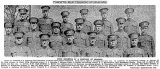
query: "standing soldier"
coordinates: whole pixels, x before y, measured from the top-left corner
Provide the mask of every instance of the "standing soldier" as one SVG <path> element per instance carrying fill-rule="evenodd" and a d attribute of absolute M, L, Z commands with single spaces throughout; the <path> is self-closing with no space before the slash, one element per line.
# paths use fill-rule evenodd
<path fill-rule="evenodd" d="M 87 18 L 89 10 L 87 9 L 81 9 L 80 11 L 81 15 L 84 20 L 84 31 L 87 35 L 87 32 L 93 31 L 93 26 L 91 22 L 87 20 Z"/>
<path fill-rule="evenodd" d="M 25 36 L 23 35 L 26 35 L 22 32 L 16 32 L 14 33 L 15 37 L 15 46 L 10 49 L 11 52 L 10 53 L 12 57 L 18 57 L 16 56 L 27 57 L 32 56 L 30 48 L 26 46 L 23 44 Z"/>
<path fill-rule="evenodd" d="M 61 14 L 63 20 L 61 28 L 64 35 L 64 31 L 66 31 L 68 29 L 74 29 L 73 24 L 68 22 L 69 14 L 71 14 L 67 11 L 62 11 Z"/>
<path fill-rule="evenodd" d="M 26 41 L 27 44 L 30 48 L 33 55 L 35 55 L 35 51 L 38 47 L 39 49 L 40 44 L 39 46 L 40 42 L 40 40 L 39 35 L 43 33 L 41 32 L 40 32 L 38 28 L 38 23 L 37 25 L 38 21 L 38 18 L 34 17 L 32 17 L 29 19 L 30 25 L 30 30 L 27 34 L 26 32 L 26 37 L 27 43 Z"/>
<path fill-rule="evenodd" d="M 86 35 L 84 31 L 83 32 L 84 26 L 84 19 L 82 18 L 77 18 L 76 20 L 75 18 L 76 25 L 76 29 L 75 38 L 75 42 L 77 46 L 84 47 L 86 46 L 86 42 L 88 35 L 87 37 L 87 33 Z"/>
<path fill-rule="evenodd" d="M 108 45 L 109 43 L 108 48 L 104 49 L 104 54 L 103 52 L 104 56 L 105 57 L 123 57 L 123 55 L 124 51 L 122 49 L 118 48 L 118 40 L 119 36 L 117 35 L 109 35 L 107 39 L 108 39 Z"/>
<path fill-rule="evenodd" d="M 15 21 L 14 26 L 15 32 L 22 32 L 27 33 L 29 30 L 29 26 L 30 26 L 28 21 L 29 17 L 28 13 L 27 15 L 28 10 L 26 8 L 22 8 L 18 10 L 18 14 Z"/>
<path fill-rule="evenodd" d="M 142 48 L 144 50 L 146 58 L 147 57 L 155 57 L 155 46 L 153 37 L 147 34 L 148 26 L 149 26 L 149 22 L 148 21 L 144 21 L 140 23 L 139 22 L 140 29 L 141 27 L 141 33 L 142 31 L 140 38 L 139 36 L 139 41 L 141 45 L 140 48 Z"/>
<path fill-rule="evenodd" d="M 51 34 L 52 32 L 51 28 L 52 30 L 51 25 L 51 24 L 53 21 L 53 19 L 48 17 L 48 15 L 50 7 L 48 6 L 43 6 L 41 7 L 43 16 L 42 18 L 39 18 L 39 21 L 40 31 L 42 31 L 42 33 L 47 34 Z"/>
<path fill-rule="evenodd" d="M 98 45 L 98 47 L 103 48 L 106 46 L 107 46 L 108 43 L 107 42 L 106 37 L 109 35 L 105 33 L 107 32 L 105 31 L 103 25 L 104 27 L 104 24 L 102 20 L 95 20 L 94 22 L 95 28 L 96 33 L 97 31 L 97 35 L 98 39 L 97 37 Z"/>
<path fill-rule="evenodd" d="M 111 22 L 107 20 L 108 12 L 108 8 L 103 8 L 98 11 L 101 13 L 102 20 L 104 24 L 104 30 L 105 30 L 107 35 L 113 34 L 114 30 L 113 31 L 113 26 Z"/>
<path fill-rule="evenodd" d="M 5 31 L 6 33 L 6 35 L 4 35 L 4 56 L 10 56 L 10 47 L 11 49 L 14 45 L 14 40 L 15 42 L 14 38 L 15 40 L 13 33 L 13 27 L 14 27 L 13 23 L 7 22 L 4 24 Z"/>
<path fill-rule="evenodd" d="M 70 30 L 67 30 L 63 33 L 67 36 L 65 38 L 66 42 L 62 48 L 62 57 L 79 57 L 80 55 L 80 51 L 79 47 L 77 47 L 74 43 L 74 37 L 75 31 L 72 29 L 68 29 Z"/>
<path fill-rule="evenodd" d="M 89 38 L 88 39 L 89 43 L 87 47 L 84 49 L 83 49 L 82 53 L 83 51 L 82 56 L 91 57 L 102 57 L 102 53 L 103 53 L 102 49 L 98 48 L 97 44 L 96 46 L 97 42 L 97 33 L 95 32 L 88 32 Z"/>
<path fill-rule="evenodd" d="M 58 57 L 61 57 L 62 55 L 61 49 L 62 45 L 62 41 L 63 39 L 61 35 L 62 31 L 61 33 L 61 23 L 57 22 L 54 22 L 51 24 L 52 28 L 52 34 L 50 38 L 51 46 L 52 49 L 55 50 L 58 55 Z"/>
<path fill-rule="evenodd" d="M 139 43 L 138 45 L 139 39 L 140 34 L 138 33 L 132 33 L 128 35 L 130 36 L 129 37 L 131 42 L 130 41 L 131 45 L 131 48 L 127 49 L 124 54 L 125 57 L 144 57 L 144 50 L 140 48 L 139 47 Z"/>
<path fill-rule="evenodd" d="M 134 9 L 132 8 L 127 8 L 125 11 L 126 16 L 127 14 L 127 19 L 125 25 L 124 31 L 128 34 L 135 33 L 139 33 L 139 28 L 138 23 L 131 18 L 132 13 L 133 15 Z"/>
<path fill-rule="evenodd" d="M 40 48 L 36 50 L 36 56 L 39 57 L 57 57 L 58 56 L 55 51 L 56 50 L 52 50 L 50 47 L 50 39 L 49 41 L 50 35 L 48 34 L 42 34 L 39 36 L 41 40 L 41 47 Z"/>
<path fill-rule="evenodd" d="M 118 35 L 120 38 L 119 39 L 120 45 L 118 47 L 123 49 L 124 51 L 128 48 L 130 48 L 130 43 L 128 35 L 125 31 L 124 33 L 124 30 L 126 19 L 121 17 L 116 19 L 118 27 L 118 29 L 114 34 Z"/>

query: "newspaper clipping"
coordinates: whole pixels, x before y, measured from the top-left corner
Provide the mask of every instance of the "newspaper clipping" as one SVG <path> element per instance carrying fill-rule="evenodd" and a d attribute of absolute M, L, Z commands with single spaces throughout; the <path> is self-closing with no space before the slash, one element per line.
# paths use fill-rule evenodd
<path fill-rule="evenodd" d="M 156 5 L 108 5 L 108 1 L 49 1 L 53 4 L 35 5 L 11 5 L 13 4 L 7 5 L 3 5 L 4 13 L 4 17 L 0 19 L 4 19 L 4 24 L 2 26 L 4 33 L 2 37 L 4 36 L 4 44 L 2 48 L 1 57 L 6 58 L 1 60 L 1 68 L 62 68 L 88 68 L 123 69 L 158 69 L 159 63 L 156 41 L 156 9 L 157 9 Z"/>

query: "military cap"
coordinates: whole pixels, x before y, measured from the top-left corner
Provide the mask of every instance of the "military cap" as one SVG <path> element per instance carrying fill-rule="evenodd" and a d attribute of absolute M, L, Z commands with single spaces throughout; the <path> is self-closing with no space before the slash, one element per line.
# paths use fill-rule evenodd
<path fill-rule="evenodd" d="M 13 28 L 13 24 L 10 22 L 6 22 L 4 25 L 5 28 Z"/>
<path fill-rule="evenodd" d="M 112 34 L 110 35 L 108 35 L 108 40 L 116 40 L 120 37 L 118 35 Z"/>
<path fill-rule="evenodd" d="M 119 23 L 120 20 L 124 20 L 126 23 L 126 19 L 122 17 L 120 17 L 115 20 Z"/>
<path fill-rule="evenodd" d="M 106 8 L 103 8 L 99 10 L 99 12 L 104 13 L 105 13 L 110 9 Z"/>
<path fill-rule="evenodd" d="M 39 35 L 40 39 L 45 40 L 49 39 L 50 37 L 50 35 L 48 34 L 41 34 Z"/>
<path fill-rule="evenodd" d="M 61 27 L 61 23 L 57 22 L 53 22 L 51 25 L 52 29 L 54 27 L 59 27 L 60 28 Z"/>
<path fill-rule="evenodd" d="M 68 16 L 70 13 L 67 11 L 62 11 L 61 14 L 62 17 Z"/>
<path fill-rule="evenodd" d="M 32 22 L 37 23 L 39 22 L 38 18 L 34 17 L 30 17 L 32 18 L 29 18 L 29 22 L 32 23 Z"/>
<path fill-rule="evenodd" d="M 14 35 L 16 37 L 22 37 L 26 34 L 23 32 L 15 32 Z"/>
<path fill-rule="evenodd" d="M 67 36 L 73 36 L 75 32 L 73 29 L 69 29 L 67 30 L 63 33 Z"/>
<path fill-rule="evenodd" d="M 29 11 L 25 8 L 20 8 L 18 11 L 21 13 L 27 13 Z"/>
<path fill-rule="evenodd" d="M 93 34 L 97 34 L 97 32 L 93 31 L 86 33 L 89 35 Z"/>
<path fill-rule="evenodd" d="M 140 34 L 138 33 L 132 33 L 127 36 L 130 38 L 136 38 L 140 36 Z"/>
<path fill-rule="evenodd" d="M 148 21 L 144 21 L 140 23 L 139 24 L 140 27 L 144 27 L 149 26 L 150 23 Z"/>
<path fill-rule="evenodd" d="M 134 9 L 132 8 L 127 8 L 125 11 L 126 14 L 131 13 L 135 12 L 134 11 Z"/>
<path fill-rule="evenodd" d="M 82 9 L 81 8 L 80 13 L 85 14 L 87 14 L 89 10 L 87 9 Z"/>
<path fill-rule="evenodd" d="M 95 20 L 94 23 L 94 25 L 102 25 L 103 27 L 104 23 L 102 20 Z"/>
<path fill-rule="evenodd" d="M 76 24 L 83 24 L 85 20 L 82 18 L 76 18 L 75 20 Z"/>
<path fill-rule="evenodd" d="M 41 9 L 44 10 L 49 10 L 51 8 L 48 6 L 42 6 Z"/>

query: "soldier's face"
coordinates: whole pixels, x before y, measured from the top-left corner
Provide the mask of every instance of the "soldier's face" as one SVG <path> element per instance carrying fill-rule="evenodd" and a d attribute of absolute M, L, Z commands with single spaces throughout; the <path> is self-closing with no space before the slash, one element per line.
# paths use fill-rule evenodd
<path fill-rule="evenodd" d="M 97 25 L 95 26 L 97 31 L 102 31 L 103 27 L 102 25 Z"/>
<path fill-rule="evenodd" d="M 68 43 L 72 43 L 74 39 L 74 36 L 67 36 L 67 41 Z"/>
<path fill-rule="evenodd" d="M 96 37 L 90 37 L 90 44 L 93 45 L 96 43 Z"/>
<path fill-rule="evenodd" d="M 18 44 L 22 44 L 23 40 L 23 37 L 16 37 L 16 43 Z"/>
<path fill-rule="evenodd" d="M 131 45 L 133 46 L 137 46 L 138 42 L 138 36 L 134 38 L 131 38 Z"/>
<path fill-rule="evenodd" d="M 48 17 L 48 10 L 42 10 L 43 17 Z"/>
<path fill-rule="evenodd" d="M 126 16 L 127 14 L 127 18 L 131 18 L 131 17 L 133 13 L 127 13 Z"/>
<path fill-rule="evenodd" d="M 37 24 L 36 23 L 32 23 L 31 26 L 32 29 L 36 29 L 37 28 Z"/>
<path fill-rule="evenodd" d="M 6 28 L 5 27 L 6 34 L 11 34 L 12 30 L 12 28 L 10 27 Z"/>
<path fill-rule="evenodd" d="M 77 30 L 82 30 L 83 28 L 83 24 L 77 24 L 76 27 Z"/>
<path fill-rule="evenodd" d="M 42 46 L 48 46 L 49 44 L 49 40 L 42 40 Z"/>
<path fill-rule="evenodd" d="M 113 47 L 117 45 L 117 40 L 109 40 L 109 45 Z"/>
<path fill-rule="evenodd" d="M 125 24 L 125 20 L 119 20 L 118 25 L 119 29 L 124 29 L 125 25 L 124 22 Z"/>
<path fill-rule="evenodd" d="M 60 29 L 58 28 L 53 28 L 53 32 L 57 34 L 58 33 L 60 33 Z"/>
<path fill-rule="evenodd" d="M 63 21 L 66 22 L 68 21 L 68 16 L 64 16 L 66 17 L 62 17 Z"/>
<path fill-rule="evenodd" d="M 22 20 L 27 18 L 27 14 L 26 16 L 27 13 L 20 13 L 20 19 Z"/>
<path fill-rule="evenodd" d="M 107 18 L 108 14 L 106 13 L 101 13 L 101 17 L 103 18 Z"/>
<path fill-rule="evenodd" d="M 142 28 L 141 26 L 141 31 L 144 33 L 146 33 L 148 29 L 148 26 L 143 26 Z"/>
<path fill-rule="evenodd" d="M 88 15 L 87 13 L 81 13 L 82 18 L 86 19 Z"/>

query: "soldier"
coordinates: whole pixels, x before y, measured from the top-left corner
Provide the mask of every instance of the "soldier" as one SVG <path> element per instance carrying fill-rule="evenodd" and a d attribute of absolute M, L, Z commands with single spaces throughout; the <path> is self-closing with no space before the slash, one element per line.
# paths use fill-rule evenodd
<path fill-rule="evenodd" d="M 68 18 L 70 13 L 67 11 L 62 11 L 61 14 L 63 20 L 61 28 L 64 35 L 64 31 L 66 31 L 68 29 L 74 29 L 73 24 L 68 22 Z"/>
<path fill-rule="evenodd" d="M 103 8 L 98 11 L 101 13 L 102 20 L 104 24 L 104 30 L 105 30 L 107 35 L 112 34 L 113 34 L 114 30 L 113 31 L 113 26 L 111 22 L 107 20 L 108 12 L 108 8 Z"/>
<path fill-rule="evenodd" d="M 62 57 L 79 57 L 80 55 L 80 51 L 79 47 L 76 46 L 74 42 L 74 37 L 75 31 L 72 29 L 68 29 L 70 30 L 67 30 L 63 33 L 67 36 L 65 38 L 66 42 L 62 48 Z"/>
<path fill-rule="evenodd" d="M 14 38 L 13 31 L 14 26 L 13 23 L 7 22 L 4 24 L 5 31 L 6 33 L 6 35 L 4 35 L 4 56 L 10 56 L 10 47 L 11 49 L 14 45 L 14 40 L 15 42 Z"/>
<path fill-rule="evenodd" d="M 15 46 L 10 49 L 11 52 L 10 53 L 12 57 L 18 57 L 16 56 L 20 57 L 18 56 L 24 57 L 28 57 L 32 56 L 30 48 L 26 46 L 23 44 L 25 36 L 24 37 L 25 33 L 23 32 L 16 32 L 14 33 L 15 37 Z"/>
<path fill-rule="evenodd" d="M 18 14 L 15 21 L 14 26 L 15 32 L 22 32 L 27 33 L 29 31 L 29 27 L 30 25 L 28 21 L 29 17 L 28 13 L 27 15 L 28 10 L 26 8 L 22 8 L 18 10 Z"/>
<path fill-rule="evenodd" d="M 30 30 L 27 34 L 26 32 L 26 36 L 27 42 L 26 42 L 29 47 L 30 47 L 32 54 L 35 54 L 35 50 L 41 46 L 39 45 L 40 43 L 40 39 L 39 35 L 43 33 L 41 32 L 40 32 L 38 28 L 38 24 L 37 24 L 39 20 L 37 20 L 39 19 L 35 17 L 31 17 L 29 20 L 30 24 Z"/>
<path fill-rule="evenodd" d="M 55 50 L 58 55 L 58 57 L 61 57 L 62 55 L 61 49 L 62 45 L 63 39 L 61 35 L 62 31 L 61 33 L 61 23 L 57 22 L 54 22 L 51 24 L 52 28 L 52 34 L 50 38 L 51 46 L 52 49 Z"/>
<path fill-rule="evenodd" d="M 83 48 L 82 53 L 83 51 L 82 56 L 91 57 L 102 57 L 102 51 L 103 53 L 102 49 L 98 48 L 97 44 L 96 46 L 97 42 L 97 33 L 95 32 L 88 32 L 89 38 L 88 37 L 89 41 L 88 39 L 89 43 L 88 45 L 84 50 Z"/>
<path fill-rule="evenodd" d="M 107 46 L 108 43 L 107 42 L 106 38 L 108 34 L 106 34 L 106 30 L 105 32 L 103 25 L 104 27 L 104 24 L 102 20 L 95 20 L 94 22 L 95 28 L 96 33 L 97 31 L 97 35 L 98 39 L 97 37 L 98 45 L 98 47 L 103 48 L 106 46 Z"/>
<path fill-rule="evenodd" d="M 127 19 L 125 25 L 124 31 L 128 34 L 135 33 L 139 33 L 139 28 L 138 23 L 131 18 L 132 13 L 133 15 L 134 9 L 132 8 L 127 8 L 125 11 L 126 16 L 127 14 Z"/>
<path fill-rule="evenodd" d="M 103 52 L 104 57 L 123 57 L 123 55 L 124 51 L 122 49 L 118 48 L 118 40 L 119 36 L 117 35 L 115 35 L 111 34 L 113 35 L 108 35 L 108 39 L 107 37 L 108 41 L 108 45 L 109 43 L 108 48 L 105 48 L 104 50 L 104 54 Z"/>
<path fill-rule="evenodd" d="M 140 34 L 138 33 L 132 33 L 128 35 L 130 36 L 129 37 L 131 42 L 130 41 L 131 45 L 131 48 L 127 49 L 124 54 L 125 57 L 144 57 L 144 50 L 140 48 L 139 47 L 139 43 L 138 45 L 139 39 Z"/>
<path fill-rule="evenodd" d="M 81 15 L 84 20 L 84 31 L 87 35 L 87 32 L 93 31 L 93 26 L 91 22 L 87 20 L 87 18 L 89 10 L 87 9 L 81 9 L 80 11 Z"/>
<path fill-rule="evenodd" d="M 49 41 L 50 35 L 48 34 L 42 34 L 39 36 L 41 40 L 41 47 L 40 48 L 36 50 L 36 56 L 39 57 L 57 57 L 58 55 L 57 56 L 56 51 L 50 48 L 50 39 Z"/>
<path fill-rule="evenodd" d="M 86 45 L 87 37 L 88 37 L 87 34 L 85 34 L 84 30 L 83 32 L 84 26 L 84 19 L 82 18 L 77 18 L 76 20 L 75 18 L 76 26 L 75 39 L 75 41 L 76 45 L 81 47 L 85 47 L 87 44 Z"/>
<path fill-rule="evenodd" d="M 42 33 L 46 34 L 50 34 L 51 36 L 52 32 L 51 24 L 53 21 L 53 19 L 48 17 L 48 15 L 50 7 L 48 6 L 43 6 L 41 7 L 43 16 L 42 18 L 39 18 L 39 21 L 40 31 L 42 31 Z"/>
<path fill-rule="evenodd" d="M 146 58 L 147 57 L 155 57 L 155 46 L 153 37 L 147 34 L 148 27 L 150 23 L 148 21 L 144 21 L 140 23 L 139 24 L 139 25 L 141 29 L 141 34 L 139 38 L 139 41 L 141 45 L 140 48 L 142 48 L 144 50 Z"/>
<path fill-rule="evenodd" d="M 126 19 L 121 17 L 116 19 L 118 27 L 118 29 L 114 34 L 118 35 L 120 38 L 119 37 L 120 45 L 118 47 L 123 49 L 124 51 L 128 48 L 130 48 L 130 43 L 128 35 L 125 31 L 124 33 L 124 30 Z"/>

